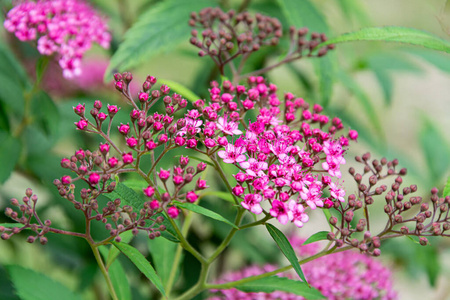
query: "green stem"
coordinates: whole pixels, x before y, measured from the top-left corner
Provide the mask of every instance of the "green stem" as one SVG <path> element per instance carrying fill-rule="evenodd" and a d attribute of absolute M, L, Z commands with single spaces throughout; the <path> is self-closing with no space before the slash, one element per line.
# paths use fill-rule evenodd
<path fill-rule="evenodd" d="M 167 299 L 170 299 L 170 294 L 172 289 L 175 282 L 175 278 L 181 258 L 183 249 L 180 244 L 178 245 L 171 270 L 165 289 L 167 295 Z M 189 212 L 186 217 L 181 231 L 182 235 L 187 237 L 188 232 L 193 219 L 193 213 L 189 211 Z"/>
<path fill-rule="evenodd" d="M 99 252 L 98 247 L 95 247 L 92 243 L 88 241 L 90 245 L 98 265 L 104 277 L 107 284 L 110 295 L 113 300 L 120 300 L 117 296 L 107 270 L 104 264 Z"/>
<path fill-rule="evenodd" d="M 232 188 L 225 174 L 215 156 L 210 156 L 210 158 L 213 163 L 215 168 L 218 172 L 220 176 L 224 182 L 227 187 L 229 191 L 233 197 L 235 204 L 238 205 L 240 204 L 238 200 L 234 194 L 232 192 Z"/>
<path fill-rule="evenodd" d="M 178 227 L 178 226 L 171 217 L 167 218 L 174 228 L 176 232 L 178 238 L 179 238 L 181 246 L 187 251 L 193 255 L 201 264 L 204 264 L 207 260 L 195 249 L 192 246 L 186 239 Z"/>

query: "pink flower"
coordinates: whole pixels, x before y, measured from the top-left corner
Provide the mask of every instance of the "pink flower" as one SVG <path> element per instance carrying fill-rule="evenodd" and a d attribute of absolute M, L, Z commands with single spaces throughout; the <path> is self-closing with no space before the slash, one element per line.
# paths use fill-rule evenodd
<path fill-rule="evenodd" d="M 246 173 L 250 175 L 255 177 L 258 176 L 263 176 L 264 174 L 263 170 L 267 170 L 268 166 L 267 162 L 259 161 L 253 158 L 249 158 L 248 161 L 240 162 L 240 166 L 245 169 L 246 169 Z"/>
<path fill-rule="evenodd" d="M 104 19 L 90 6 L 86 2 L 78 0 L 53 0 L 51 1 L 40 1 L 34 2 L 28 1 L 20 2 L 8 12 L 4 25 L 9 32 L 14 32 L 17 38 L 23 41 L 28 41 L 37 39 L 37 48 L 40 53 L 44 55 L 50 55 L 57 53 L 59 64 L 63 69 L 63 75 L 67 78 L 81 75 L 80 63 L 81 59 L 86 51 L 90 49 L 93 43 L 97 43 L 104 48 L 109 48 L 111 37 L 108 31 L 108 27 Z"/>
<path fill-rule="evenodd" d="M 104 144 L 100 143 L 99 149 L 102 154 L 105 154 L 109 152 L 110 147 L 111 146 L 107 143 Z"/>
<path fill-rule="evenodd" d="M 270 210 L 270 215 L 277 218 L 277 219 L 280 223 L 284 225 L 288 223 L 287 222 L 292 220 L 293 219 L 293 215 L 291 211 L 286 209 L 285 205 L 283 202 L 276 200 L 275 199 L 272 203 L 272 207 Z"/>
<path fill-rule="evenodd" d="M 198 199 L 198 195 L 193 191 L 189 191 L 186 195 L 186 200 L 191 203 L 193 203 Z"/>
<path fill-rule="evenodd" d="M 298 203 L 294 200 L 290 200 L 289 205 L 288 203 L 288 208 L 292 214 L 293 215 L 292 222 L 299 228 L 303 227 L 304 223 L 306 223 L 309 219 L 308 215 L 304 212 L 305 208 L 300 204 L 296 204 Z"/>
<path fill-rule="evenodd" d="M 245 147 L 236 147 L 232 144 L 228 144 L 225 146 L 225 150 L 222 150 L 218 152 L 218 156 L 222 158 L 225 163 L 232 163 L 232 164 L 236 163 L 240 163 L 246 160 L 246 156 L 242 154 L 246 152 L 246 151 Z"/>
<path fill-rule="evenodd" d="M 341 202 L 345 202 L 344 195 L 345 197 L 345 190 L 343 189 L 338 188 L 334 182 L 332 182 L 329 184 L 330 192 L 331 196 L 335 199 L 340 201 Z"/>
<path fill-rule="evenodd" d="M 110 159 L 109 157 L 108 164 L 111 168 L 114 168 L 118 163 L 119 162 L 117 158 L 113 157 L 111 157 Z"/>
<path fill-rule="evenodd" d="M 166 181 L 170 176 L 170 172 L 169 170 L 165 170 L 161 168 L 161 169 L 158 175 L 159 175 L 159 177 L 162 181 Z"/>
<path fill-rule="evenodd" d="M 119 127 L 118 125 L 118 129 L 121 134 L 126 135 L 129 133 L 130 127 L 128 124 L 123 124 L 121 123 Z"/>
<path fill-rule="evenodd" d="M 228 122 L 227 120 L 228 116 L 226 115 L 223 117 L 219 117 L 218 121 L 217 122 L 217 126 L 220 130 L 226 134 L 231 135 L 238 135 L 242 134 L 242 131 L 238 129 L 238 123 L 236 123 L 232 121 Z"/>
<path fill-rule="evenodd" d="M 246 194 L 244 197 L 244 201 L 241 202 L 241 205 L 246 209 L 250 211 L 255 214 L 261 214 L 262 212 L 262 208 L 259 203 L 263 200 L 262 199 L 261 195 L 257 194 Z"/>
<path fill-rule="evenodd" d="M 308 186 L 310 187 L 303 187 L 303 191 L 301 192 L 300 193 L 301 198 L 306 201 L 307 205 L 312 209 L 316 209 L 317 206 L 322 207 L 323 207 L 323 199 L 321 199 L 322 191 L 322 183 L 319 181 L 315 181 Z"/>
<path fill-rule="evenodd" d="M 138 141 L 135 139 L 137 138 L 131 137 L 127 139 L 126 142 L 128 146 L 128 147 L 133 148 L 138 144 Z"/>

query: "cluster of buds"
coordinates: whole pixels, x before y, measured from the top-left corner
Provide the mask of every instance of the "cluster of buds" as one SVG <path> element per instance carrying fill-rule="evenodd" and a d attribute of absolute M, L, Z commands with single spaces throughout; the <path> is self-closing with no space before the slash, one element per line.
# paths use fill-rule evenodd
<path fill-rule="evenodd" d="M 381 240 L 402 235 L 417 236 L 421 245 L 425 245 L 429 242 L 425 236 L 450 236 L 444 232 L 450 228 L 450 221 L 448 213 L 450 197 L 439 198 L 437 189 L 433 188 L 431 192 L 431 210 L 429 204 L 422 201 L 422 197 L 413 195 L 417 190 L 417 185 L 412 185 L 401 188 L 403 177 L 407 172 L 406 168 L 398 169 L 398 159 L 389 161 L 385 158 L 370 160 L 370 153 L 366 153 L 362 157 L 357 156 L 356 161 L 364 165 L 363 173 L 357 173 L 354 168 L 350 168 L 349 172 L 353 177 L 357 185 L 358 191 L 356 195 L 352 194 L 348 196 L 348 201 L 345 206 L 340 203 L 335 203 L 334 207 L 339 214 L 341 218 L 331 217 L 330 224 L 337 229 L 336 233 L 329 232 L 328 239 L 335 241 L 338 248 L 346 244 L 357 248 L 362 252 L 377 256 L 380 255 L 380 248 Z M 387 216 L 387 222 L 385 227 L 378 235 L 370 231 L 369 206 L 375 202 L 374 197 L 384 195 L 386 202 L 384 210 Z M 357 210 L 364 211 L 357 223 L 353 225 Z M 387 178 L 394 179 L 390 185 L 382 183 Z M 362 233 L 362 240 L 353 236 L 357 233 Z"/>
<path fill-rule="evenodd" d="M 206 164 L 202 162 L 199 163 L 195 169 L 193 166 L 188 166 L 189 162 L 189 157 L 185 156 L 181 156 L 179 160 L 180 166 L 174 166 L 172 172 L 169 170 L 165 170 L 161 168 L 157 175 L 164 188 L 165 192 L 161 194 L 160 199 L 154 198 L 155 190 L 151 185 L 143 189 L 143 191 L 145 196 L 153 199 L 149 202 L 151 208 L 156 209 L 163 208 L 171 218 L 177 218 L 179 214 L 178 208 L 174 205 L 174 201 L 192 203 L 196 202 L 199 196 L 196 192 L 207 188 L 206 181 L 200 178 L 195 181 L 195 189 L 183 193 L 183 188 L 191 182 L 202 172 L 206 169 Z"/>
<path fill-rule="evenodd" d="M 281 22 L 277 19 L 262 15 L 257 13 L 253 16 L 247 12 L 237 13 L 232 10 L 228 12 L 224 12 L 219 8 L 206 8 L 197 13 L 192 13 L 189 21 L 189 25 L 194 28 L 191 32 L 191 36 L 190 43 L 200 49 L 199 56 L 210 56 L 215 63 L 223 73 L 223 67 L 237 57 L 244 56 L 244 62 L 247 56 L 265 46 L 276 46 L 283 34 L 283 30 Z M 289 30 L 290 46 L 285 63 L 306 56 L 323 56 L 330 50 L 334 48 L 334 44 L 317 49 L 318 44 L 327 40 L 325 34 L 313 33 L 307 38 L 308 28 L 296 29 L 292 26 Z"/>
<path fill-rule="evenodd" d="M 14 198 L 10 200 L 13 207 L 18 207 L 20 212 L 18 212 L 9 207 L 6 208 L 5 212 L 6 216 L 24 226 L 19 227 L 7 228 L 3 226 L 0 226 L 1 239 L 6 240 L 16 234 L 28 229 L 34 232 L 36 234 L 28 236 L 27 242 L 32 243 L 38 239 L 41 244 L 44 245 L 49 241 L 45 235 L 45 234 L 51 231 L 51 221 L 47 219 L 43 223 L 36 212 L 36 204 L 38 200 L 37 194 L 33 194 L 32 189 L 28 188 L 25 193 L 25 195 L 22 200 L 23 204 L 20 204 L 18 200 Z"/>

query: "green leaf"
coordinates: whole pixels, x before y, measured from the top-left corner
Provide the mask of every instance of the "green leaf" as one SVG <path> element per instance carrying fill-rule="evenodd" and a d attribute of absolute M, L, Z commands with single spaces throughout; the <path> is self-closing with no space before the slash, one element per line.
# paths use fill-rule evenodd
<path fill-rule="evenodd" d="M 126 32 L 124 40 L 120 45 L 116 53 L 112 56 L 110 64 L 105 73 L 105 81 L 110 80 L 112 72 L 128 70 L 148 60 L 153 56 L 163 51 L 169 51 L 174 49 L 180 43 L 184 41 L 188 43 L 190 28 L 187 24 L 192 11 L 197 12 L 206 7 L 216 5 L 216 3 L 209 0 L 186 1 L 184 0 L 168 0 L 151 6 L 148 10 L 141 14 L 137 22 Z"/>
<path fill-rule="evenodd" d="M 148 240 L 149 247 L 157 273 L 160 277 L 164 286 L 165 286 L 170 276 L 170 273 L 174 262 L 176 251 L 178 245 L 165 239 L 157 238 L 152 240 Z"/>
<path fill-rule="evenodd" d="M 137 193 L 132 189 L 128 187 L 124 184 L 120 182 L 116 182 L 116 187 L 114 191 L 110 193 L 108 193 L 102 194 L 111 200 L 113 201 L 118 198 L 121 199 L 122 204 L 124 205 L 128 205 L 132 207 L 134 211 L 139 212 L 140 209 L 142 209 L 144 204 L 145 200 L 143 197 L 143 194 L 141 195 Z"/>
<path fill-rule="evenodd" d="M 135 248 L 125 243 L 121 243 L 113 242 L 113 245 L 117 247 L 122 253 L 126 255 L 135 266 L 149 279 L 162 294 L 162 295 L 166 296 L 165 291 L 160 279 L 156 273 L 152 266 L 142 254 Z"/>
<path fill-rule="evenodd" d="M 266 228 L 271 236 L 274 240 L 284 255 L 288 260 L 291 264 L 296 272 L 302 280 L 304 282 L 309 285 L 303 273 L 299 264 L 298 259 L 292 246 L 284 234 L 274 226 L 267 223 Z"/>
<path fill-rule="evenodd" d="M 121 264 L 119 260 L 115 260 L 110 266 L 108 270 L 109 275 L 115 291 L 117 295 L 120 300 L 132 300 L 131 288 L 124 269 Z M 116 249 L 115 247 L 111 247 L 111 249 Z"/>
<path fill-rule="evenodd" d="M 175 82 L 170 80 L 162 79 L 158 78 L 158 83 L 164 84 L 171 88 L 171 91 L 179 94 L 183 97 L 187 99 L 189 101 L 193 103 L 194 102 L 201 98 L 191 90 L 185 86 L 177 82 Z"/>
<path fill-rule="evenodd" d="M 317 241 L 323 240 L 327 240 L 327 237 L 329 232 L 327 231 L 321 231 L 319 232 L 318 232 L 309 237 L 302 245 L 306 245 Z"/>
<path fill-rule="evenodd" d="M 309 287 L 306 283 L 286 278 L 284 277 L 273 276 L 265 278 L 259 279 L 254 281 L 242 284 L 237 285 L 236 288 L 244 292 L 248 293 L 253 292 L 258 293 L 256 292 L 271 293 L 277 291 L 282 291 L 293 294 L 302 296 L 309 300 L 320 299 L 326 299 L 317 289 Z"/>
<path fill-rule="evenodd" d="M 47 67 L 50 60 L 50 57 L 45 55 L 41 55 L 43 56 L 40 56 L 36 63 L 36 81 L 38 85 L 41 81 Z"/>
<path fill-rule="evenodd" d="M 108 269 L 111 265 L 116 259 L 120 253 L 120 251 L 115 247 L 110 247 L 110 248 L 106 261 L 106 268 Z M 131 241 L 134 236 L 131 231 L 127 231 L 123 233 L 119 236 L 122 238 L 122 243 L 126 243 L 127 244 Z"/>
<path fill-rule="evenodd" d="M 24 107 L 24 89 L 15 81 L 7 74 L 0 73 L 0 81 L 2 84 L 0 90 L 0 101 L 4 103 L 6 107 L 10 108 L 12 112 L 16 113 L 18 115 L 23 115 Z"/>
<path fill-rule="evenodd" d="M 67 300 L 82 300 L 81 296 L 73 292 L 68 288 L 60 283 L 55 281 L 44 274 L 16 265 L 10 265 L 6 267 L 19 297 L 23 300 L 58 300 L 62 299 Z"/>
<path fill-rule="evenodd" d="M 174 201 L 174 204 L 178 207 L 186 209 L 191 211 L 205 216 L 225 223 L 237 229 L 239 229 L 237 226 L 225 218 L 215 212 L 195 204 L 191 203 L 181 203 L 177 201 Z"/>
<path fill-rule="evenodd" d="M 26 72 L 22 65 L 16 58 L 14 55 L 6 45 L 6 43 L 0 43 L 0 74 L 6 75 L 11 81 L 15 82 L 20 83 L 19 86 L 24 90 L 30 86 L 29 80 Z M 2 88 L 5 88 L 5 82 L 1 81 L 2 83 Z"/>
<path fill-rule="evenodd" d="M 437 182 L 441 181 L 443 177 L 450 167 L 450 150 L 445 138 L 434 124 L 428 119 L 424 117 L 423 122 L 422 129 L 420 133 L 419 140 L 424 154 L 426 159 L 427 166 L 431 176 L 431 182 Z"/>
<path fill-rule="evenodd" d="M 6 228 L 16 228 L 16 227 L 20 228 L 24 226 L 24 224 L 18 223 L 0 223 L 0 226 L 2 226 Z M 29 229 L 28 227 L 27 229 Z"/>
<path fill-rule="evenodd" d="M 333 62 L 331 56 L 334 58 L 334 53 L 330 53 L 325 56 L 320 58 L 319 60 L 314 62 L 315 68 L 317 73 L 319 77 L 319 82 L 320 102 L 323 107 L 327 107 L 331 99 L 333 88 L 333 83 L 335 75 Z"/>
<path fill-rule="evenodd" d="M 19 158 L 21 151 L 21 144 L 19 140 L 0 130 L 0 183 L 4 183 L 8 179 L 16 164 Z"/>
<path fill-rule="evenodd" d="M 450 196 L 450 177 L 448 177 L 446 184 L 443 191 L 443 195 L 444 197 L 449 196 Z"/>
<path fill-rule="evenodd" d="M 405 43 L 445 52 L 450 53 L 450 42 L 442 39 L 436 36 L 426 32 L 411 28 L 392 26 L 388 26 L 386 27 L 372 27 L 366 28 L 350 33 L 346 33 L 331 39 L 319 45 L 318 48 L 331 44 L 336 44 L 345 42 L 364 41 L 377 41 L 394 42 Z"/>
<path fill-rule="evenodd" d="M 48 138 L 49 137 L 53 142 L 56 135 L 57 137 L 60 121 L 60 117 L 58 108 L 48 94 L 43 91 L 40 91 L 34 95 L 32 101 L 33 121 L 33 125 L 42 130 Z"/>

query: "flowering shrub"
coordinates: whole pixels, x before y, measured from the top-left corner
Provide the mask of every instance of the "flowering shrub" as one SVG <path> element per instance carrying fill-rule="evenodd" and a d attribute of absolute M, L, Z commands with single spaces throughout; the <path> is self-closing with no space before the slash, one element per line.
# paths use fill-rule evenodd
<path fill-rule="evenodd" d="M 348 154 L 351 145 L 360 139 L 360 132 L 332 114 L 327 114 L 324 106 L 283 91 L 271 81 L 268 72 L 284 64 L 304 58 L 316 59 L 327 65 L 328 53 L 336 48 L 325 34 L 291 26 L 286 32 L 278 19 L 258 14 L 207 7 L 190 14 L 188 24 L 192 27 L 190 43 L 199 50 L 199 57 L 209 57 L 215 65 L 214 72 L 199 96 L 182 85 L 148 76 L 140 85 L 130 72 L 114 72 L 113 83 L 124 104 L 108 104 L 101 100 L 78 102 L 72 108 L 76 118 L 74 126 L 89 143 L 71 149 L 72 154 L 61 159 L 62 175 L 52 181 L 58 194 L 76 213 L 71 216 L 83 225 L 71 231 L 40 213 L 37 194 L 29 187 L 21 201 L 13 197 L 4 214 L 14 222 L 0 225 L 1 239 L 6 240 L 27 231 L 27 243 L 51 244 L 50 233 L 77 237 L 86 241 L 103 276 L 112 299 L 131 299 L 131 288 L 118 257 L 121 252 L 151 281 L 159 296 L 165 299 L 192 299 L 198 296 L 218 299 L 395 299 L 390 271 L 376 260 L 385 239 L 407 236 L 425 247 L 430 236 L 446 237 L 450 228 L 450 195 L 440 197 L 437 189 L 433 187 L 429 201 L 418 194 L 418 186 L 405 183 L 406 168 L 400 168 L 398 159 L 371 159 L 370 152 L 354 158 L 361 168 L 351 166 L 348 171 L 357 188 L 344 184 L 344 167 L 350 161 Z M 22 41 L 37 40 L 37 49 L 43 56 L 56 53 L 65 78 L 80 76 L 80 59 L 95 41 L 107 49 L 111 40 L 105 20 L 85 2 L 74 0 L 21 1 L 8 12 L 4 25 Z M 225 263 L 228 250 L 241 232 L 253 232 L 263 225 L 290 265 L 278 266 L 274 260 L 266 259 L 264 266 L 250 265 L 227 275 L 217 262 Z M 25 94 L 22 119 L 8 142 L 13 143 L 28 130 L 33 119 L 32 100 L 52 108 L 53 101 L 36 95 L 43 71 L 38 62 L 35 85 Z M 187 234 L 195 230 L 196 214 L 220 222 L 223 234 L 215 244 L 205 246 Z M 305 241 L 291 234 L 289 240 L 279 228 L 301 232 L 311 219 L 323 217 L 330 230 L 316 232 Z M 289 45 L 285 57 L 258 67 L 247 63 L 271 47 Z M 184 278 L 191 285 L 184 289 L 175 287 L 184 251 L 195 261 L 199 270 Z M 150 239 L 151 262 L 130 242 L 134 238 L 139 244 L 141 233 Z M 118 58 L 133 56 L 132 50 L 124 56 L 122 50 L 131 47 L 126 41 L 112 58 L 108 73 Z M 126 35 L 130 40 L 138 32 L 143 40 L 142 24 L 150 19 L 145 16 Z M 224 210 L 205 205 L 204 197 L 211 197 L 228 207 Z M 78 82 L 98 83 L 96 68 Z M 177 11 L 187 3 L 172 0 L 170 11 Z M 58 126 L 51 119 L 40 118 L 46 129 Z M 15 280 L 19 294 L 29 292 Z M 384 207 L 374 204 L 382 198 L 386 201 Z M 11 266 L 10 274 L 21 271 Z M 326 241 L 325 245 L 311 244 L 318 241 Z M 250 244 L 245 239 L 236 243 Z M 164 11 L 164 4 L 155 11 Z"/>

